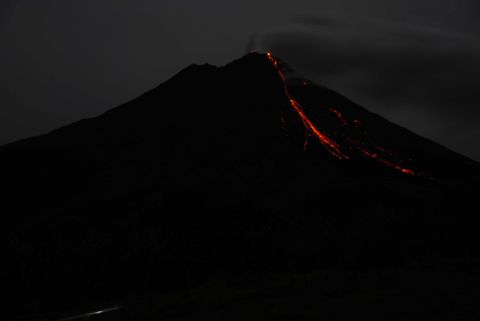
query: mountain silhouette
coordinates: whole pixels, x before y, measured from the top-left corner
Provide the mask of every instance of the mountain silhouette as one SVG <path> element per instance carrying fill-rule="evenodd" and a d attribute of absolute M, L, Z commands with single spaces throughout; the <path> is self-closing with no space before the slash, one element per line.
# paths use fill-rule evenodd
<path fill-rule="evenodd" d="M 3 201 L 2 247 L 6 266 L 2 269 L 3 301 L 9 303 L 5 313 L 12 315 L 49 311 L 55 304 L 64 305 L 149 291 L 173 291 L 188 289 L 205 280 L 228 275 L 262 275 L 340 268 L 363 269 L 380 268 L 439 258 L 470 257 L 479 244 L 475 229 L 475 190 L 480 180 L 480 165 L 473 161 L 370 112 L 337 93 L 303 78 L 272 54 L 251 53 L 225 66 L 191 65 L 166 82 L 131 101 L 94 118 L 82 120 L 44 135 L 27 139 L 0 147 L 0 172 Z"/>

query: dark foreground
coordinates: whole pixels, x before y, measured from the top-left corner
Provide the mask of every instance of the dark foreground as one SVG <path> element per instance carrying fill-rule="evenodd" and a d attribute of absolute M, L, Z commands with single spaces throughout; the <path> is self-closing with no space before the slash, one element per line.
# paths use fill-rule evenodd
<path fill-rule="evenodd" d="M 373 321 L 394 320 L 478 320 L 480 316 L 480 302 L 478 294 L 480 289 L 480 262 L 469 262 L 470 269 L 465 268 L 466 262 L 437 262 L 434 266 L 427 264 L 414 264 L 397 269 L 378 271 L 356 271 L 340 270 L 333 272 L 316 272 L 301 274 L 278 275 L 260 278 L 239 278 L 229 277 L 212 279 L 198 285 L 191 290 L 167 293 L 133 294 L 98 302 L 84 303 L 82 308 L 54 311 L 48 314 L 24 316 L 18 320 L 55 320 L 59 321 L 82 320 L 114 321 L 155 320 L 306 320 L 369 320 Z"/>

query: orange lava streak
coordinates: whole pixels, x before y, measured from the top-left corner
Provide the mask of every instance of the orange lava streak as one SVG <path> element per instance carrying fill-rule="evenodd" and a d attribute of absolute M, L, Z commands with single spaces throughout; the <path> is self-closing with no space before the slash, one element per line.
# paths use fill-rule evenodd
<path fill-rule="evenodd" d="M 380 157 L 378 154 L 370 152 L 362 148 L 360 148 L 360 150 L 364 155 L 374 159 L 383 164 L 389 167 L 391 167 L 405 174 L 414 176 L 418 174 L 409 169 L 404 168 L 400 166 L 390 162 Z"/>
<path fill-rule="evenodd" d="M 301 118 L 306 128 L 315 135 L 329 152 L 334 156 L 340 159 L 349 159 L 349 157 L 341 152 L 339 147 L 337 143 L 329 138 L 318 129 L 309 119 L 305 114 L 301 106 L 298 102 L 291 98 L 290 99 L 290 104 L 295 110 Z"/>
<path fill-rule="evenodd" d="M 349 159 L 349 157 L 341 152 L 338 144 L 329 138 L 316 127 L 305 114 L 301 105 L 295 100 L 291 96 L 288 89 L 285 78 L 281 70 L 278 62 L 269 51 L 267 54 L 268 59 L 272 62 L 274 66 L 282 80 L 284 88 L 285 93 L 289 100 L 290 104 L 300 117 L 303 123 L 307 130 L 317 137 L 330 154 L 334 156 L 339 159 Z"/>
<path fill-rule="evenodd" d="M 277 71 L 282 81 L 285 94 L 289 100 L 290 104 L 292 107 L 300 117 L 306 129 L 318 139 L 330 154 L 339 159 L 350 159 L 350 157 L 346 155 L 340 150 L 340 146 L 316 127 L 305 114 L 302 107 L 299 102 L 292 98 L 287 87 L 287 82 L 280 68 L 280 64 L 273 56 L 271 52 L 267 52 L 267 56 Z M 405 168 L 397 164 L 391 162 L 381 157 L 378 153 L 373 152 L 363 147 L 359 142 L 351 142 L 355 148 L 361 152 L 366 157 L 373 159 L 386 166 L 394 169 L 404 174 L 415 176 L 420 174 L 410 169 Z M 344 127 L 348 126 L 348 123 L 341 112 L 327 106 L 326 106 L 340 121 Z M 391 157 L 395 157 L 384 149 L 375 145 L 375 149 L 382 153 L 389 155 Z M 359 120 L 355 119 L 352 124 L 357 127 L 361 126 L 361 122 Z M 307 140 L 305 142 L 304 148 L 306 148 Z"/>
<path fill-rule="evenodd" d="M 348 125 L 348 124 L 344 117 L 343 118 L 343 114 L 336 110 L 327 106 L 327 107 L 331 113 L 333 113 L 340 121 L 344 127 Z"/>

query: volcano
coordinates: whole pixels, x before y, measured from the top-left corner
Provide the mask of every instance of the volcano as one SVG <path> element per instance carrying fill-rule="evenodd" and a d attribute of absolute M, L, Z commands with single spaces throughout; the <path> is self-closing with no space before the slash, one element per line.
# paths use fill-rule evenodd
<path fill-rule="evenodd" d="M 189 289 L 206 280 L 234 275 L 251 276 L 338 269 L 378 269 L 439 258 L 474 257 L 480 243 L 475 231 L 475 190 L 480 179 L 480 165 L 473 161 L 370 112 L 339 94 L 299 76 L 286 64 L 272 54 L 252 53 L 225 66 L 191 65 L 166 82 L 131 101 L 94 118 L 86 119 L 43 135 L 0 147 L 0 173 L 3 199 L 2 252 L 9 263 L 2 271 L 2 293 L 10 314 L 35 313 L 53 305 L 115 297 L 128 293 L 175 291 Z"/>

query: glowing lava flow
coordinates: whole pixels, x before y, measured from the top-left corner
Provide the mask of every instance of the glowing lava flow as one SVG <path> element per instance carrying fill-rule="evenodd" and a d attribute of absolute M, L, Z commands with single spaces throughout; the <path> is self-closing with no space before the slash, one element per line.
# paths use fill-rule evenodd
<path fill-rule="evenodd" d="M 348 124 L 344 117 L 343 116 L 340 112 L 334 109 L 327 106 L 327 107 L 331 113 L 333 113 L 339 120 L 342 124 L 342 126 L 346 127 Z"/>
<path fill-rule="evenodd" d="M 289 97 L 291 105 L 299 115 L 301 117 L 302 121 L 307 129 L 313 134 L 317 137 L 327 150 L 334 156 L 340 159 L 349 159 L 349 157 L 341 152 L 338 144 L 329 138 L 318 129 L 309 119 L 305 114 L 301 106 L 298 102 Z"/>
<path fill-rule="evenodd" d="M 278 62 L 270 52 L 267 52 L 267 56 L 277 71 L 283 83 L 285 94 L 289 100 L 289 103 L 299 116 L 307 130 L 318 139 L 330 154 L 339 159 L 343 159 L 347 160 L 351 158 L 341 151 L 339 144 L 328 137 L 328 136 L 318 129 L 306 115 L 300 103 L 291 96 L 288 89 L 287 82 Z M 352 140 L 347 136 L 346 140 L 358 150 L 363 155 L 377 161 L 385 166 L 392 168 L 404 174 L 415 176 L 420 174 L 410 169 L 405 168 L 395 163 L 384 158 L 379 154 L 385 154 L 390 156 L 390 158 L 394 157 L 384 149 L 371 142 L 374 151 L 358 141 Z M 330 112 L 334 114 L 338 118 L 341 123 L 341 125 L 347 129 L 348 125 L 349 125 L 343 114 L 335 109 L 326 106 Z M 360 127 L 362 123 L 358 120 L 353 120 L 353 127 Z M 370 141 L 365 131 L 365 140 Z M 305 141 L 305 146 L 306 148 L 307 141 Z"/>
<path fill-rule="evenodd" d="M 358 149 L 366 156 L 367 156 L 374 159 L 383 164 L 386 166 L 391 167 L 405 174 L 414 176 L 418 174 L 414 172 L 415 171 L 405 168 L 404 168 L 399 165 L 397 165 L 382 158 L 377 154 L 362 148 Z"/>
<path fill-rule="evenodd" d="M 284 90 L 286 95 L 289 100 L 290 104 L 300 117 L 303 123 L 307 130 L 311 132 L 320 141 L 330 154 L 339 159 L 349 159 L 349 157 L 342 152 L 338 144 L 323 133 L 313 124 L 303 111 L 302 107 L 297 101 L 293 99 L 289 92 L 287 85 L 286 80 L 281 70 L 278 62 L 269 51 L 267 54 L 268 58 L 273 64 L 283 82 Z"/>

